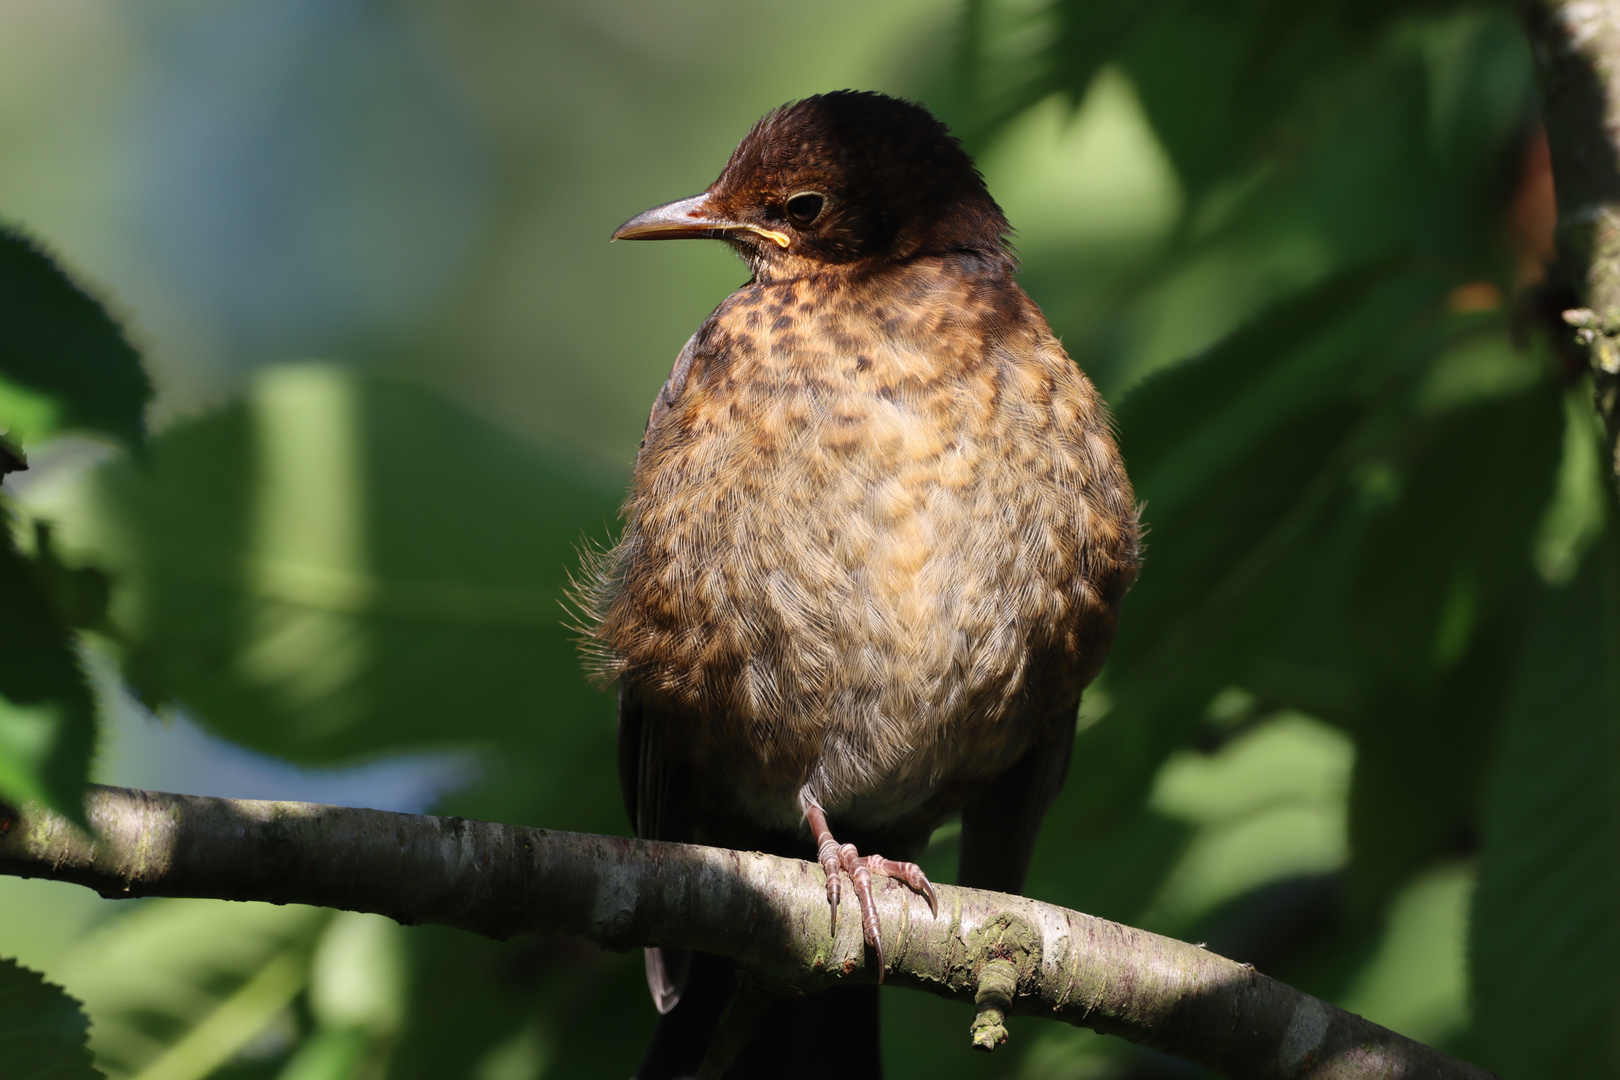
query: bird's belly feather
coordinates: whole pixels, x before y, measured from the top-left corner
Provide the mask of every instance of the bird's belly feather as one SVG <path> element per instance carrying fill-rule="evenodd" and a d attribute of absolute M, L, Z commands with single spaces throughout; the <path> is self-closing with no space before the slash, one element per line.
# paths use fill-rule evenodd
<path fill-rule="evenodd" d="M 915 344 L 829 352 L 727 341 L 720 355 L 695 353 L 684 392 L 649 429 L 628 504 L 626 534 L 607 560 L 598 637 L 606 643 L 609 673 L 633 679 L 658 708 L 693 767 L 730 788 L 735 801 L 771 825 L 790 826 L 798 819 L 797 792 L 806 783 L 833 815 L 874 828 L 917 811 L 919 804 L 998 773 L 1025 749 L 1056 701 L 1073 701 L 1088 678 L 1087 648 L 1112 637 L 1114 595 L 1097 578 L 1135 561 L 1134 509 L 1094 391 L 1047 334 L 1015 353 L 996 347 L 967 358 L 939 356 Z M 1119 535 L 1120 551 L 1083 551 L 1080 536 L 1105 537 Z M 839 340 L 836 308 L 822 311 L 820 341 Z"/>
<path fill-rule="evenodd" d="M 745 768 L 719 770 L 751 788 L 736 793 L 759 812 L 792 821 L 798 787 L 808 783 L 833 813 L 881 821 L 910 811 L 919 797 L 946 784 L 995 774 L 1021 752 L 1031 737 L 1028 678 L 1032 662 L 1055 660 L 1041 633 L 1069 622 L 1078 584 L 1075 562 L 1057 534 L 1074 530 L 1074 494 L 1039 476 L 1005 491 L 984 481 L 980 458 L 1003 451 L 947 417 L 923 415 L 935 402 L 857 401 L 854 394 L 829 403 L 779 393 L 761 407 L 759 424 L 696 434 L 684 450 L 695 475 L 672 476 L 636 524 L 646 578 L 671 620 L 652 658 L 630 665 L 697 719 L 689 735 L 693 754 L 717 762 L 753 758 Z M 1062 671 L 1041 670 L 1037 676 L 1066 683 Z"/>

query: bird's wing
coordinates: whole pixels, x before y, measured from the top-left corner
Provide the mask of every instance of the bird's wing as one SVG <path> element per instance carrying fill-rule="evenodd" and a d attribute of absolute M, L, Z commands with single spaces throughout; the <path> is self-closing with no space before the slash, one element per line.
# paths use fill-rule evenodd
<path fill-rule="evenodd" d="M 671 756 L 659 751 L 663 729 L 631 683 L 622 679 L 619 686 L 618 759 L 621 788 L 629 819 L 638 838 L 687 842 L 692 839 L 685 801 L 675 787 Z M 691 953 L 652 947 L 645 949 L 646 975 L 650 993 L 659 1012 L 666 1015 L 677 1004 L 689 973 Z M 669 377 L 654 401 L 637 455 L 638 461 L 660 420 L 683 391 L 701 330 L 690 337 L 678 355 Z"/>
<path fill-rule="evenodd" d="M 684 388 L 697 348 L 699 337 L 703 332 L 701 328 L 688 339 L 679 353 L 670 374 L 655 400 L 650 412 L 641 443 L 638 449 L 637 464 L 641 463 L 640 456 L 659 421 L 680 395 Z"/>
<path fill-rule="evenodd" d="M 690 842 L 691 828 L 669 755 L 661 752 L 662 727 L 632 683 L 621 679 L 619 686 L 618 733 L 618 760 L 621 788 L 627 812 L 636 835 L 644 839 Z M 690 953 L 653 947 L 645 949 L 646 980 L 658 1012 L 667 1014 L 680 999 L 690 964 Z"/>
<path fill-rule="evenodd" d="M 1079 700 L 1077 695 L 1054 710 L 1040 737 L 1025 754 L 987 786 L 963 809 L 958 885 L 1016 894 L 1022 890 L 1042 819 L 1061 787 L 1068 768 L 1076 730 Z"/>

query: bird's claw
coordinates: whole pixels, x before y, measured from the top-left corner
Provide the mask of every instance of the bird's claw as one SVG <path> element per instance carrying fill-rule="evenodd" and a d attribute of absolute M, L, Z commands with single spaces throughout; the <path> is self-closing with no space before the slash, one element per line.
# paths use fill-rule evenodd
<path fill-rule="evenodd" d="M 838 844 L 827 825 L 824 811 L 812 802 L 805 811 L 818 845 L 818 861 L 825 873 L 833 936 L 837 931 L 837 914 L 842 894 L 842 879 L 847 876 L 853 886 L 861 917 L 863 941 L 876 952 L 878 981 L 882 983 L 886 965 L 872 884 L 873 873 L 899 880 L 927 900 L 932 917 L 938 917 L 937 894 L 918 864 L 892 860 L 876 855 L 861 856 L 853 844 Z"/>
<path fill-rule="evenodd" d="M 933 888 L 926 876 L 917 864 L 890 860 L 875 855 L 867 857 L 867 861 L 872 870 L 901 881 L 927 901 L 932 917 L 938 917 L 937 898 Z"/>
<path fill-rule="evenodd" d="M 842 862 L 840 848 L 828 832 L 824 837 L 818 837 L 818 860 L 825 874 L 827 895 L 830 908 L 831 934 L 836 937 L 838 911 L 841 900 L 842 888 Z"/>

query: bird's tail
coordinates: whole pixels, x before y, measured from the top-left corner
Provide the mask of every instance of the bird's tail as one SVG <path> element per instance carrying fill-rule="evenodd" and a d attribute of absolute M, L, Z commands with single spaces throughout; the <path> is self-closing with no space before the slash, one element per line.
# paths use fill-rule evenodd
<path fill-rule="evenodd" d="M 650 993 L 659 1014 L 667 1014 L 676 1006 L 686 986 L 691 955 L 689 951 L 650 946 L 644 949 L 645 974 Z"/>
<path fill-rule="evenodd" d="M 882 1063 L 879 1018 L 879 987 L 875 985 L 841 986 L 810 997 L 776 1000 L 756 1023 L 751 1040 L 738 1054 L 725 1075 L 727 1080 L 825 1080 L 831 1062 L 840 1080 L 882 1080 Z M 718 1021 L 737 983 L 731 962 L 706 953 L 692 953 L 684 987 L 674 1008 L 660 1016 L 650 1045 L 636 1075 L 637 1080 L 685 1080 L 697 1075 Z"/>

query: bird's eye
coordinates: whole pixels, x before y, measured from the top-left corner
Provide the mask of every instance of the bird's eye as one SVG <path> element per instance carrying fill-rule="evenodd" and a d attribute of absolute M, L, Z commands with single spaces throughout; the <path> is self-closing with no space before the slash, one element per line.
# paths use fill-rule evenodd
<path fill-rule="evenodd" d="M 789 198 L 784 207 L 787 216 L 796 225 L 805 227 L 813 224 L 821 214 L 825 203 L 824 195 L 814 192 L 801 192 Z"/>

